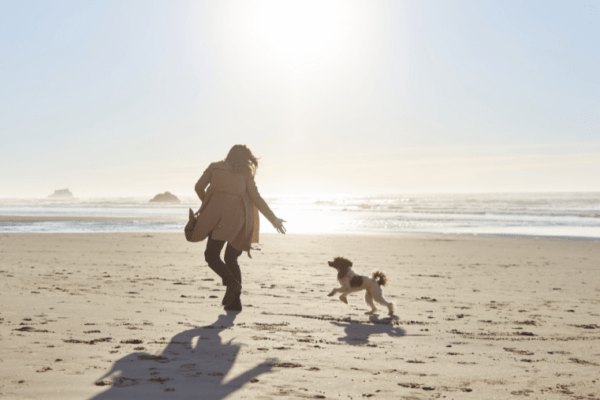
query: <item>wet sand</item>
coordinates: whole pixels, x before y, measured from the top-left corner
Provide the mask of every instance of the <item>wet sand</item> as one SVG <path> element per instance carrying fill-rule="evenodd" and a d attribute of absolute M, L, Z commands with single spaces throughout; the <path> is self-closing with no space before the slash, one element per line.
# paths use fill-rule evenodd
<path fill-rule="evenodd" d="M 225 313 L 220 304 L 225 289 L 203 260 L 204 243 L 188 244 L 182 234 L 0 234 L 0 397 L 10 399 L 275 399 L 287 398 L 374 399 L 503 399 L 524 397 L 551 399 L 600 399 L 600 241 L 470 236 L 418 235 L 262 235 L 261 250 L 240 258 L 243 274 L 243 313 Z M 376 268 L 385 271 L 390 281 L 383 294 L 396 303 L 397 319 L 388 319 L 383 306 L 377 316 L 369 317 L 362 293 L 349 295 L 349 305 L 327 295 L 337 284 L 335 271 L 326 265 L 337 254 L 352 259 L 355 271 L 367 274 Z"/>

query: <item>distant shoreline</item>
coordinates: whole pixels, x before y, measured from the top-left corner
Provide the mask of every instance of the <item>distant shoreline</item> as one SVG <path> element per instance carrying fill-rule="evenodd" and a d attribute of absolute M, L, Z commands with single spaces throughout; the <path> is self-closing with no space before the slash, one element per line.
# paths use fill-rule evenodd
<path fill-rule="evenodd" d="M 369 198 L 332 198 L 319 200 L 302 198 L 273 198 L 269 203 L 275 213 L 288 221 L 287 229 L 290 233 L 305 234 L 331 233 L 374 234 L 387 234 L 400 235 L 406 233 L 459 235 L 494 235 L 498 236 L 572 238 L 580 240 L 600 240 L 600 193 L 583 195 L 466 195 Z M 180 232 L 187 221 L 190 208 L 195 211 L 200 206 L 197 199 L 194 204 L 150 203 L 145 199 L 98 199 L 86 201 L 52 202 L 4 201 L 0 199 L 0 232 L 6 233 L 123 232 Z M 267 220 L 261 217 L 261 233 L 275 232 Z"/>
<path fill-rule="evenodd" d="M 285 236 L 291 237 L 300 236 L 345 236 L 354 237 L 359 236 L 388 238 L 409 237 L 421 237 L 428 236 L 439 237 L 435 240 L 454 240 L 458 238 L 494 238 L 540 240 L 549 240 L 591 242 L 600 242 L 600 237 L 584 236 L 552 235 L 535 235 L 492 233 L 462 233 L 418 232 L 390 232 L 347 231 L 343 232 L 305 232 L 289 233 Z M 182 223 L 184 220 L 164 219 L 145 217 L 136 218 L 114 217 L 78 217 L 58 216 L 52 217 L 0 216 L 0 234 L 7 235 L 41 235 L 64 234 L 90 234 L 94 235 L 103 234 L 167 234 L 179 235 L 180 233 L 173 230 L 125 230 L 107 231 L 103 230 L 97 231 L 75 231 L 71 230 L 59 231 L 14 232 L 14 231 L 2 232 L 2 225 L 11 222 L 41 222 L 128 222 L 142 221 L 147 222 L 171 222 Z M 277 234 L 270 232 L 261 232 L 261 236 L 277 236 Z"/>
<path fill-rule="evenodd" d="M 128 221 L 159 221 L 163 222 L 167 221 L 178 222 L 184 221 L 184 218 L 171 218 L 149 217 L 110 217 L 88 216 L 26 216 L 16 215 L 14 216 L 0 216 L 0 223 L 7 222 L 75 222 L 79 221 L 90 222 Z"/>

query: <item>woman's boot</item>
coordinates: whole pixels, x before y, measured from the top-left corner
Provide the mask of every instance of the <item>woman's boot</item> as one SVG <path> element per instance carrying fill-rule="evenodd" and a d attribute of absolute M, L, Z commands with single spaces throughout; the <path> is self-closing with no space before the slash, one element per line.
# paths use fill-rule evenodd
<path fill-rule="evenodd" d="M 224 279 L 227 289 L 222 301 L 222 305 L 227 306 L 232 303 L 237 299 L 238 299 L 241 293 L 242 287 L 238 281 L 232 277 L 228 277 Z"/>

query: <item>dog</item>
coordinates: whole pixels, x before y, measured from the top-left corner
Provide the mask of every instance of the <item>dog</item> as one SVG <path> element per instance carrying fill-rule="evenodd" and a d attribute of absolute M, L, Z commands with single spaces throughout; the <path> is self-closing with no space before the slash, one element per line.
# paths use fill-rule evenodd
<path fill-rule="evenodd" d="M 337 257 L 332 261 L 328 262 L 329 266 L 338 270 L 337 278 L 342 287 L 333 289 L 328 295 L 330 297 L 337 293 L 341 293 L 339 299 L 348 305 L 347 295 L 351 293 L 365 290 L 365 302 L 371 307 L 371 311 L 364 313 L 370 315 L 374 314 L 377 310 L 374 301 L 387 307 L 389 316 L 394 315 L 395 307 L 393 303 L 387 301 L 383 296 L 382 287 L 387 285 L 388 280 L 385 274 L 378 270 L 374 271 L 371 278 L 357 274 L 351 269 L 352 265 L 351 261 L 343 257 Z"/>

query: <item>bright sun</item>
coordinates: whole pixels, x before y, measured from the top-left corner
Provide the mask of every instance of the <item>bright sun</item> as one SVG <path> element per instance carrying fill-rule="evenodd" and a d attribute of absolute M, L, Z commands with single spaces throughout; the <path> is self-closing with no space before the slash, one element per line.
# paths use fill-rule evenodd
<path fill-rule="evenodd" d="M 339 2 L 306 0 L 300 1 L 288 1 L 275 0 L 259 2 L 251 21 L 257 33 L 257 39 L 265 45 L 266 49 L 295 64 L 309 63 L 321 57 L 334 46 L 340 32 L 341 7 Z"/>
<path fill-rule="evenodd" d="M 294 67 L 315 66 L 326 59 L 342 61 L 349 51 L 361 42 L 370 29 L 365 24 L 364 14 L 370 3 L 347 0 L 254 0 L 217 3 L 222 5 L 223 19 L 213 22 L 221 27 L 223 46 L 237 53 L 236 62 L 256 61 L 258 65 L 273 65 L 282 62 Z"/>

